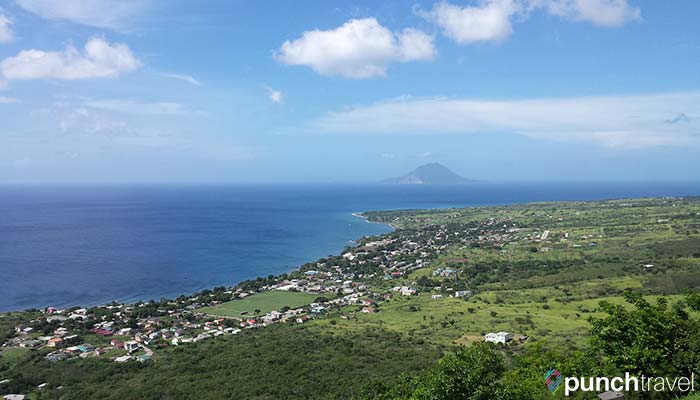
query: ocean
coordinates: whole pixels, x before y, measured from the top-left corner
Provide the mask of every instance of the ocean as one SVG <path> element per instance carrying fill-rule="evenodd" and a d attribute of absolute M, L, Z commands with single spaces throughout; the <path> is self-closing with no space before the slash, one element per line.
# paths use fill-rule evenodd
<path fill-rule="evenodd" d="M 178 296 L 221 285 L 232 285 L 243 280 L 291 271 L 302 264 L 339 251 L 358 237 L 389 232 L 389 226 L 370 223 L 351 214 L 358 211 L 515 204 L 534 201 L 589 200 L 630 197 L 700 195 L 700 183 L 518 183 L 477 183 L 460 186 L 409 186 L 341 184 L 313 185 L 131 186 L 124 185 L 58 186 L 0 186 L 0 312 L 50 306 L 99 305 L 115 300 L 128 302 Z"/>

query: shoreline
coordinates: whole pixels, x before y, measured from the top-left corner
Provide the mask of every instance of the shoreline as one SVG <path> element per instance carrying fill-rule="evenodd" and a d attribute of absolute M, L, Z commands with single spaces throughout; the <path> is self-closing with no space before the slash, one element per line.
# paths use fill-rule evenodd
<path fill-rule="evenodd" d="M 368 223 L 375 224 L 386 225 L 388 226 L 394 231 L 398 230 L 398 227 L 394 226 L 392 223 L 388 222 L 384 222 L 370 221 L 368 217 L 364 214 L 368 211 L 363 211 L 365 212 L 353 212 L 352 214 L 353 216 L 364 220 Z M 426 209 L 419 209 L 422 210 L 428 210 Z M 375 236 L 377 235 L 373 235 L 371 236 Z"/>
<path fill-rule="evenodd" d="M 125 305 L 131 305 L 145 303 L 152 301 L 158 301 L 155 296 L 148 299 L 144 299 L 132 301 L 127 301 L 113 300 L 108 302 L 91 304 L 84 303 L 62 307 L 66 309 L 81 307 L 93 308 L 106 307 L 114 303 Z M 697 196 L 693 195 L 685 195 L 683 196 L 648 196 L 628 198 L 623 197 L 593 200 L 576 200 L 544 201 L 544 203 L 553 203 L 579 201 L 582 202 L 594 202 L 629 199 L 651 199 L 676 198 L 680 199 Z M 354 217 L 365 220 L 367 223 L 388 225 L 394 232 L 400 228 L 389 222 L 370 221 L 366 213 L 371 212 L 384 212 L 401 211 L 402 209 L 395 210 L 367 211 L 361 211 L 349 212 Z M 185 297 L 190 298 L 202 292 L 214 289 L 217 285 L 211 285 L 202 289 L 187 293 L 181 293 L 177 296 L 171 298 L 165 297 L 166 299 L 171 300 L 181 297 Z M 0 311 L 0 316 L 16 313 L 28 312 L 32 310 L 41 310 L 42 308 L 32 307 L 24 309 L 16 309 Z M 273 275 L 277 277 L 284 274 L 299 272 L 304 265 L 315 261 L 311 260 L 287 270 L 285 270 Z M 234 283 L 218 285 L 220 287 L 231 288 L 235 288 L 246 282 L 254 281 L 255 279 L 264 278 L 263 276 L 257 276 L 259 277 L 238 281 Z M 475 207 L 466 206 L 456 207 L 411 209 L 411 211 L 416 211 L 458 209 L 463 209 Z M 538 203 L 540 202 L 523 202 L 512 204 L 502 205 L 482 206 L 485 207 L 511 207 L 519 205 Z M 350 240 L 356 244 L 359 239 L 377 237 L 386 234 L 387 233 L 363 236 Z M 341 248 L 331 255 L 338 255 L 342 250 L 342 246 Z M 43 309 L 54 306 L 49 304 L 42 307 Z"/>
<path fill-rule="evenodd" d="M 147 303 L 158 300 L 154 297 L 153 298 L 130 301 L 113 300 L 105 303 L 87 304 L 78 304 L 70 306 L 60 307 L 58 308 L 69 309 L 77 307 L 86 308 L 97 308 L 110 306 L 111 304 L 132 305 L 143 303 Z M 0 311 L 0 317 L 4 315 L 10 315 L 14 313 L 22 313 L 54 307 L 51 303 L 42 307 L 43 308 L 32 307 L 21 310 L 14 309 L 12 310 Z M 388 225 L 394 232 L 397 228 L 390 223 L 370 221 L 368 217 L 364 215 L 365 211 L 361 212 L 350 212 L 353 217 L 362 219 L 371 224 L 375 224 Z M 193 297 L 199 293 L 213 289 L 218 285 L 212 285 L 204 288 L 187 293 L 182 293 L 177 296 L 171 298 L 167 297 L 160 297 L 172 300 L 183 296 L 189 298 Z M 287 270 L 285 270 L 274 275 L 275 276 L 297 272 L 299 272 L 303 265 L 312 262 L 316 260 L 311 260 Z M 229 289 L 235 288 L 243 283 L 264 277 L 258 276 L 256 278 L 241 280 L 231 284 L 223 284 L 218 286 L 223 286 Z M 384 234 L 377 235 L 369 235 L 356 238 L 349 240 L 355 243 L 360 239 L 365 238 L 370 238 L 379 236 Z M 337 252 L 338 254 L 332 254 L 337 256 L 343 250 L 342 247 Z"/>

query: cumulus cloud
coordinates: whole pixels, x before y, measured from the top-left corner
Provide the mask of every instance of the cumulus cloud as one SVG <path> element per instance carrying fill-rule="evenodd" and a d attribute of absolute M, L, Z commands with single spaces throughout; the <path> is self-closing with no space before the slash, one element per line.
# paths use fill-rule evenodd
<path fill-rule="evenodd" d="M 550 14 L 563 17 L 571 20 L 588 22 L 601 27 L 618 27 L 628 22 L 641 19 L 641 12 L 639 8 L 632 6 L 625 0 L 530 0 L 533 6 L 540 6 L 545 8 Z"/>
<path fill-rule="evenodd" d="M 80 24 L 102 28 L 118 29 L 123 27 L 141 13 L 146 7 L 149 2 L 148 0 L 16 0 L 16 3 L 24 9 L 46 19 L 53 20 L 64 20 Z"/>
<path fill-rule="evenodd" d="M 356 79 L 363 79 L 384 76 L 389 65 L 394 62 L 404 62 L 430 60 L 434 58 L 436 51 L 433 44 L 433 37 L 417 29 L 406 29 L 400 32 L 394 32 L 383 26 L 374 18 L 352 19 L 336 29 L 305 31 L 299 39 L 285 41 L 274 56 L 277 61 L 289 65 L 304 65 L 323 75 L 333 75 Z"/>
<path fill-rule="evenodd" d="M 190 75 L 167 73 L 166 73 L 159 74 L 164 77 L 178 80 L 192 84 L 192 85 L 201 86 L 201 82 L 200 82 L 192 76 Z"/>
<path fill-rule="evenodd" d="M 646 147 L 664 145 L 683 145 L 700 135 L 700 124 L 695 116 L 700 115 L 700 92 L 687 92 L 629 96 L 614 96 L 496 101 L 469 99 L 430 98 L 424 99 L 406 97 L 328 114 L 313 123 L 310 129 L 314 133 L 347 134 L 517 134 L 537 139 L 573 142 L 590 142 L 612 147 Z M 676 117 L 680 112 L 687 116 L 687 121 L 682 124 L 668 124 L 667 119 Z"/>
<path fill-rule="evenodd" d="M 122 73 L 136 70 L 142 65 L 126 44 L 117 43 L 111 44 L 101 38 L 96 37 L 88 40 L 82 52 L 70 45 L 63 51 L 24 50 L 15 56 L 4 59 L 0 64 L 0 76 L 7 80 L 55 79 L 64 80 L 71 80 L 91 78 L 116 77 Z"/>
<path fill-rule="evenodd" d="M 11 19 L 4 14 L 0 13 L 0 44 L 4 44 L 12 42 L 14 39 L 14 34 L 11 28 L 12 23 L 13 23 Z"/>
<path fill-rule="evenodd" d="M 445 1 L 435 4 L 431 10 L 427 11 L 416 9 L 416 14 L 436 24 L 441 30 L 443 34 L 460 44 L 467 44 L 479 42 L 501 41 L 509 37 L 513 31 L 513 19 L 518 16 L 524 21 L 533 11 L 543 11 L 549 14 L 570 20 L 587 22 L 602 27 L 618 27 L 628 22 L 641 19 L 641 10 L 629 4 L 627 0 L 480 0 L 473 4 L 465 6 L 455 5 Z"/>
<path fill-rule="evenodd" d="M 513 0 L 485 0 L 474 6 L 468 6 L 462 7 L 445 2 L 438 3 L 428 12 L 417 10 L 418 14 L 438 25 L 441 29 L 444 35 L 461 44 L 489 41 L 498 41 L 509 37 L 512 31 L 511 17 L 522 9 L 520 3 Z"/>

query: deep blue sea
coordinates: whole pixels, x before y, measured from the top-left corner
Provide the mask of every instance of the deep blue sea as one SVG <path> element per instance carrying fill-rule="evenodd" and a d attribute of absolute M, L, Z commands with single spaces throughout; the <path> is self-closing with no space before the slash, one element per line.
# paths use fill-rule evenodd
<path fill-rule="evenodd" d="M 354 238 L 390 231 L 386 225 L 373 224 L 352 216 L 352 212 L 368 210 L 511 204 L 535 201 L 608 199 L 626 197 L 700 195 L 700 184 L 670 183 L 481 184 L 456 186 L 318 185 L 147 186 L 0 186 L 0 311 L 15 310 L 37 307 L 105 304 L 113 300 L 132 301 L 173 297 L 220 285 L 231 285 L 242 280 L 290 271 L 301 264 L 339 251 Z"/>

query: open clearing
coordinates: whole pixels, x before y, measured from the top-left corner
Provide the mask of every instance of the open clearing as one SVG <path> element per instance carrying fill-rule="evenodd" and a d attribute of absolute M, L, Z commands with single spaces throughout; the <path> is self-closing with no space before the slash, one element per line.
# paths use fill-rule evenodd
<path fill-rule="evenodd" d="M 278 311 L 285 307 L 296 308 L 313 302 L 320 295 L 298 292 L 276 291 L 271 291 L 253 295 L 241 300 L 234 300 L 212 307 L 203 308 L 199 311 L 209 314 L 232 317 L 240 317 L 248 315 L 256 315 L 255 311 L 259 309 L 259 314 L 264 314 L 274 310 Z"/>

